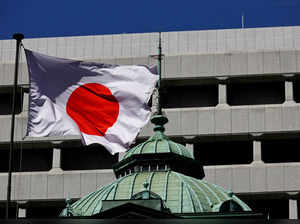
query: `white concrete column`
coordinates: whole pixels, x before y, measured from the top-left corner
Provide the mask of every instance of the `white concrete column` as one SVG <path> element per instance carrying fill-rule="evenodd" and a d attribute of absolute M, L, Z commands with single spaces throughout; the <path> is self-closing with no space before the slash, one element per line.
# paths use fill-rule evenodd
<path fill-rule="evenodd" d="M 219 99 L 218 97 L 219 101 L 219 104 L 227 104 L 227 88 L 226 84 L 219 84 Z"/>
<path fill-rule="evenodd" d="M 298 213 L 297 204 L 297 200 L 291 199 L 289 199 L 289 219 L 298 219 Z"/>
<path fill-rule="evenodd" d="M 53 153 L 52 166 L 52 170 L 51 168 L 50 172 L 62 172 L 61 165 L 61 149 L 57 148 L 53 148 Z"/>
<path fill-rule="evenodd" d="M 23 102 L 22 113 L 23 113 L 27 115 L 29 107 L 29 94 L 25 92 L 24 93 L 23 98 Z"/>
<path fill-rule="evenodd" d="M 256 162 L 262 162 L 261 149 L 261 141 L 257 140 L 254 140 L 253 143 L 253 161 Z"/>
<path fill-rule="evenodd" d="M 61 150 L 58 148 L 54 148 L 53 151 L 53 155 L 52 168 L 61 168 Z"/>
<path fill-rule="evenodd" d="M 24 208 L 18 208 L 18 218 L 26 218 L 26 209 Z"/>
<path fill-rule="evenodd" d="M 17 201 L 17 206 L 18 204 L 17 209 L 18 209 L 17 213 L 17 217 L 20 218 L 26 218 L 26 208 L 24 208 L 27 201 Z"/>
<path fill-rule="evenodd" d="M 187 150 L 188 148 L 191 153 L 193 157 L 194 155 L 194 144 L 191 144 L 187 143 L 186 146 Z"/>
<path fill-rule="evenodd" d="M 260 138 L 262 134 L 263 133 L 252 133 L 251 136 L 252 134 L 253 142 L 253 163 L 263 163 L 262 159 L 262 155 L 261 142 Z"/>
<path fill-rule="evenodd" d="M 228 106 L 227 101 L 227 84 L 226 82 L 228 78 L 226 77 L 219 77 L 218 80 L 219 81 L 218 86 L 218 105 L 216 106 Z"/>
<path fill-rule="evenodd" d="M 293 86 L 293 79 L 294 75 L 292 74 L 286 74 L 288 75 L 284 75 L 285 79 L 285 102 L 283 103 L 287 104 L 291 104 L 295 103 L 294 99 Z"/>

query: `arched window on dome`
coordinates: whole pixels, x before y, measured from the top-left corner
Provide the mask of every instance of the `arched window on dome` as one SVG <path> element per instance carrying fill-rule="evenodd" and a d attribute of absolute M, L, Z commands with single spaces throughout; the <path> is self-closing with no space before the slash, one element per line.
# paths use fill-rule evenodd
<path fill-rule="evenodd" d="M 237 203 L 237 202 L 232 199 L 225 201 L 221 203 L 218 211 L 221 212 L 239 212 L 243 211 L 243 210 L 242 206 Z"/>

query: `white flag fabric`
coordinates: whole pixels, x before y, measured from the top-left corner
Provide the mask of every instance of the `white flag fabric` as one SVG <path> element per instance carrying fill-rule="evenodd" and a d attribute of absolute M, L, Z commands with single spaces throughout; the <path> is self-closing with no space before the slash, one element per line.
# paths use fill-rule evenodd
<path fill-rule="evenodd" d="M 146 66 L 129 65 L 125 66 L 112 65 L 81 61 L 58 58 L 42 54 L 25 49 L 30 79 L 29 110 L 29 114 L 27 130 L 27 136 L 37 137 L 54 136 L 81 135 L 83 143 L 87 145 L 95 143 L 101 144 L 113 154 L 119 152 L 124 152 L 129 145 L 133 142 L 142 127 L 146 125 L 150 117 L 150 108 L 146 105 L 154 89 L 155 84 L 158 78 L 153 69 Z"/>

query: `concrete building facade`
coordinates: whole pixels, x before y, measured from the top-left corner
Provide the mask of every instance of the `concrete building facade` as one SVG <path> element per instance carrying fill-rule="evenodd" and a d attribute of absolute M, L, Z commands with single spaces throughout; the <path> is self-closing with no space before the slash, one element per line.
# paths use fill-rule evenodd
<path fill-rule="evenodd" d="M 300 27 L 273 27 L 265 28 L 172 32 L 162 33 L 162 47 L 164 55 L 162 70 L 163 80 L 162 105 L 169 120 L 165 133 L 174 140 L 186 145 L 203 164 L 207 180 L 234 192 L 252 207 L 269 215 L 270 218 L 298 218 L 298 201 L 300 189 L 300 157 L 297 150 L 300 145 L 300 75 Z M 122 154 L 112 156 L 100 146 L 81 147 L 79 136 L 33 138 L 25 137 L 27 120 L 29 84 L 27 67 L 24 53 L 22 50 L 19 78 L 15 135 L 16 147 L 14 154 L 14 171 L 12 181 L 12 199 L 16 202 L 11 212 L 11 216 L 40 217 L 57 216 L 65 204 L 64 199 L 69 197 L 75 200 L 105 184 L 109 183 L 115 179 L 111 166 L 121 158 Z M 158 33 L 146 33 L 142 34 L 131 34 L 25 39 L 23 43 L 26 48 L 53 56 L 118 64 L 155 64 L 156 60 L 151 56 L 157 54 Z M 7 163 L 10 135 L 11 105 L 15 52 L 15 40 L 0 40 L 0 200 L 0 216 L 4 217 L 7 183 Z M 136 141 L 139 142 L 152 135 L 152 127 L 150 123 L 142 131 Z M 152 101 L 154 106 L 156 101 L 154 96 Z"/>

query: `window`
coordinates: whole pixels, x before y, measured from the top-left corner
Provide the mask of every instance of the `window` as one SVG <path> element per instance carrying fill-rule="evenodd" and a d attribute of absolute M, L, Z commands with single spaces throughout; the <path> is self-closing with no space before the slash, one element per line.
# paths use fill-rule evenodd
<path fill-rule="evenodd" d="M 298 79 L 294 81 L 293 84 L 293 89 L 294 99 L 298 104 L 300 101 L 300 80 Z"/>
<path fill-rule="evenodd" d="M 118 154 L 112 155 L 102 146 L 101 145 L 93 144 L 94 145 L 77 148 L 63 148 L 61 152 L 61 166 L 63 170 L 82 170 L 103 169 L 112 169 L 112 165 L 117 162 L 118 162 Z"/>
<path fill-rule="evenodd" d="M 157 169 L 157 164 L 151 164 L 150 167 L 151 172 L 152 171 L 156 171 Z"/>
<path fill-rule="evenodd" d="M 194 144 L 194 153 L 195 159 L 201 161 L 203 165 L 221 165 L 244 164 L 250 164 L 253 160 L 253 145 L 252 141 L 248 141 L 222 141 L 208 142 L 198 143 Z"/>
<path fill-rule="evenodd" d="M 216 106 L 218 103 L 218 88 L 217 84 L 210 84 L 208 85 L 184 85 L 186 86 L 180 85 L 168 86 L 162 89 L 161 97 L 162 99 L 162 108 L 173 108 L 196 107 L 203 107 Z"/>
<path fill-rule="evenodd" d="M 9 207 L 8 215 L 10 219 L 15 218 L 16 218 L 17 212 L 16 208 L 16 204 L 12 204 L 14 205 L 11 205 L 10 209 Z M 1 203 L 0 206 L 0 220 L 3 219 L 5 219 L 6 215 L 6 203 Z"/>
<path fill-rule="evenodd" d="M 12 114 L 12 110 L 13 94 L 13 87 L 8 87 L 10 88 L 1 88 L 0 91 L 0 115 L 5 115 Z M 18 114 L 22 112 L 23 102 L 23 90 L 20 86 L 17 90 L 15 105 L 15 114 Z"/>
<path fill-rule="evenodd" d="M 31 219 L 40 218 L 57 218 L 61 212 L 66 206 L 66 202 L 64 201 L 60 201 L 42 202 L 37 201 L 33 202 L 29 202 L 26 209 L 26 218 L 33 218 Z"/>
<path fill-rule="evenodd" d="M 285 85 L 284 81 L 252 81 L 250 82 L 232 82 L 227 85 L 227 100 L 228 104 L 233 106 L 240 105 L 250 105 L 273 104 L 282 104 L 285 100 Z"/>
<path fill-rule="evenodd" d="M 52 148 L 30 149 L 22 149 L 19 147 L 14 149 L 12 156 L 12 170 L 13 172 L 17 172 L 22 171 L 20 172 L 35 171 L 49 171 L 52 167 L 52 162 L 53 150 Z M 0 172 L 8 172 L 9 146 L 4 146 L 0 151 Z"/>
<path fill-rule="evenodd" d="M 279 140 L 275 139 L 277 140 L 264 140 L 261 142 L 262 154 L 262 160 L 266 163 L 272 163 L 291 162 L 300 162 L 300 154 L 299 150 L 300 144 L 300 139 L 285 139 Z"/>
<path fill-rule="evenodd" d="M 158 170 L 161 171 L 165 171 L 166 169 L 166 165 L 164 164 L 159 164 L 158 166 Z"/>
<path fill-rule="evenodd" d="M 288 219 L 289 217 L 289 201 L 286 199 L 252 199 L 244 200 L 241 198 L 251 209 L 255 212 L 263 213 L 265 217 L 269 217 L 271 219 Z"/>

